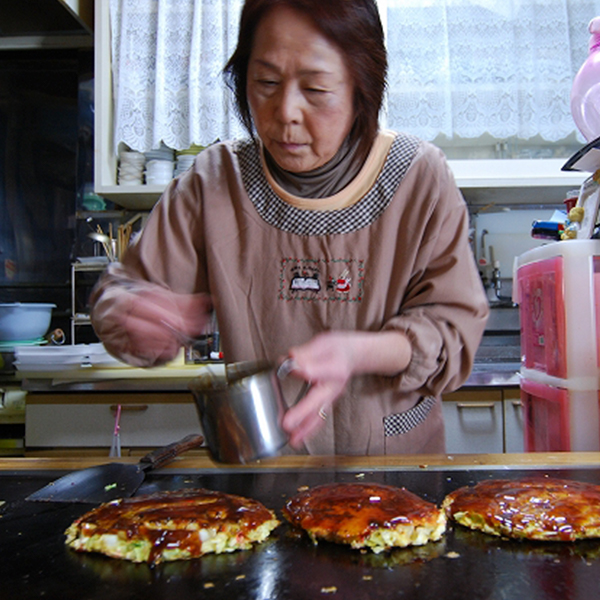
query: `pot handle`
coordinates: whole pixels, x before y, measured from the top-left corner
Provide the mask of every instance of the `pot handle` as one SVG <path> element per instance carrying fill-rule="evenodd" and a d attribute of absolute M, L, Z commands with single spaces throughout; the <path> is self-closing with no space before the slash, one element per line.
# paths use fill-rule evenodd
<path fill-rule="evenodd" d="M 286 358 L 281 364 L 276 371 L 277 377 L 281 380 L 285 379 L 293 370 L 295 366 L 295 361 L 291 358 Z M 300 401 L 307 393 L 311 386 L 311 382 L 307 381 L 304 381 L 303 385 L 298 394 L 293 404 L 294 405 Z"/>

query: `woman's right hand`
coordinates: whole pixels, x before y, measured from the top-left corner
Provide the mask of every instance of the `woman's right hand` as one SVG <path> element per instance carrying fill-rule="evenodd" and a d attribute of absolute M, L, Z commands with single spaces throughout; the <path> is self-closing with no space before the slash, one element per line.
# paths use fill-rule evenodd
<path fill-rule="evenodd" d="M 290 445 L 295 448 L 300 448 L 301 444 L 322 426 L 337 399 L 342 395 L 352 377 L 361 374 L 375 374 L 385 376 L 394 376 L 403 371 L 409 364 L 412 352 L 410 342 L 404 333 L 394 330 L 379 332 L 349 331 L 329 331 L 318 334 L 306 343 L 289 349 L 288 355 L 294 366 L 292 372 L 311 384 L 310 390 L 298 403 L 288 409 L 283 419 L 283 426 L 290 436 Z"/>
<path fill-rule="evenodd" d="M 174 359 L 182 345 L 182 337 L 196 337 L 204 333 L 211 317 L 212 305 L 210 297 L 206 294 L 178 294 L 156 285 L 142 282 L 124 286 L 112 286 L 104 290 L 92 310 L 92 322 L 97 334 L 110 354 L 134 366 L 149 367 L 160 365 Z"/>

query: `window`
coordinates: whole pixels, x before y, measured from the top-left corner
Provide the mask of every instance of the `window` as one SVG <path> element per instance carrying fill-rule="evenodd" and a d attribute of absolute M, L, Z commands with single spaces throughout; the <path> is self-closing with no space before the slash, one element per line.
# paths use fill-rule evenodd
<path fill-rule="evenodd" d="M 573 78 L 587 56 L 589 39 L 588 22 L 600 13 L 600 1 L 590 0 L 378 0 L 386 25 L 390 68 L 387 119 L 390 128 L 409 131 L 442 147 L 450 159 L 565 158 L 581 147 L 584 139 L 576 129 L 570 110 L 570 92 Z"/>
<path fill-rule="evenodd" d="M 570 89 L 574 76 L 587 55 L 589 21 L 600 13 L 600 0 L 378 0 L 387 38 L 389 57 L 389 82 L 383 124 L 393 129 L 411 132 L 442 147 L 450 159 L 497 158 L 567 158 L 585 141 L 577 131 L 570 111 Z M 243 132 L 231 108 L 230 97 L 221 77 L 221 70 L 234 47 L 241 0 L 111 0 L 113 75 L 115 99 L 115 151 L 120 141 L 141 152 L 158 146 L 161 140 L 176 149 L 236 136 Z"/>

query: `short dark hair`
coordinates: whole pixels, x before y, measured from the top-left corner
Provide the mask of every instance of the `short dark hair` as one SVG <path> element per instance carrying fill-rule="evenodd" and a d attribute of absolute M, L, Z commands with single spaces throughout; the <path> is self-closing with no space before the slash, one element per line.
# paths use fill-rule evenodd
<path fill-rule="evenodd" d="M 310 17 L 321 32 L 341 50 L 354 84 L 354 106 L 356 118 L 351 134 L 351 141 L 358 141 L 360 151 L 366 154 L 371 146 L 378 130 L 378 119 L 386 86 L 387 68 L 387 56 L 382 26 L 375 0 L 246 0 L 241 13 L 237 47 L 224 68 L 225 81 L 233 93 L 236 110 L 243 124 L 252 136 L 254 131 L 246 90 L 248 66 L 256 30 L 262 18 L 275 7 L 286 6 L 301 12 Z"/>

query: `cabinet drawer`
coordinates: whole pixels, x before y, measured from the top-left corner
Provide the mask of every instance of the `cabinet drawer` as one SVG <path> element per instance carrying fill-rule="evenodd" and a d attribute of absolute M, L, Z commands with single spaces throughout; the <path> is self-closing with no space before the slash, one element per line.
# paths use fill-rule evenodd
<path fill-rule="evenodd" d="M 25 419 L 25 444 L 27 448 L 42 447 L 110 447 L 115 423 L 116 409 L 120 399 L 105 396 L 103 401 L 96 401 L 92 403 L 77 403 L 57 400 L 53 402 L 36 401 L 27 403 Z M 120 436 L 122 447 L 150 447 L 166 445 L 191 433 L 202 433 L 197 411 L 194 403 L 189 401 L 168 402 L 144 401 L 143 398 L 135 401 L 121 402 Z"/>
<path fill-rule="evenodd" d="M 504 450 L 508 453 L 521 453 L 525 452 L 524 435 L 524 420 L 520 391 L 519 389 L 505 393 L 503 402 L 504 407 L 504 429 L 505 443 Z"/>
<path fill-rule="evenodd" d="M 446 448 L 448 453 L 503 453 L 503 412 L 502 393 L 493 391 L 485 392 L 466 392 L 458 392 L 445 396 L 442 404 L 446 431 Z"/>

